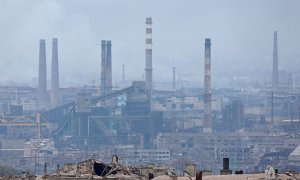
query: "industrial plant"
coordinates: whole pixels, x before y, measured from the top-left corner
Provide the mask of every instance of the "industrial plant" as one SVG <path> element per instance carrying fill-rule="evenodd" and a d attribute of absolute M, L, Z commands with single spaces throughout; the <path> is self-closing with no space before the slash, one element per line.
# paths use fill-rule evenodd
<path fill-rule="evenodd" d="M 155 48 L 156 28 L 160 19 L 145 17 L 144 29 L 139 29 L 145 34 L 144 68 L 131 73 L 143 72 L 143 79 L 129 80 L 125 79 L 125 64 L 119 64 L 115 57 L 114 48 L 120 45 L 111 38 L 104 38 L 98 41 L 99 58 L 96 66 L 100 68 L 95 78 L 78 86 L 61 86 L 62 70 L 60 54 L 63 50 L 59 47 L 64 40 L 57 37 L 50 39 L 43 37 L 36 44 L 37 86 L 14 85 L 0 84 L 0 165 L 12 167 L 21 172 L 23 178 L 53 179 L 166 179 L 190 177 L 195 180 L 224 178 L 257 179 L 263 178 L 300 179 L 300 91 L 300 73 L 283 74 L 280 67 L 280 53 L 281 31 L 276 31 L 268 33 L 274 39 L 269 44 L 273 61 L 266 65 L 273 71 L 264 81 L 252 83 L 248 78 L 236 77 L 231 79 L 232 84 L 238 84 L 238 87 L 224 88 L 214 87 L 214 80 L 220 77 L 213 77 L 215 56 L 214 37 L 192 40 L 201 42 L 202 46 L 197 47 L 202 54 L 196 62 L 203 69 L 198 69 L 197 76 L 203 79 L 203 83 L 190 83 L 181 79 L 180 74 L 181 67 L 170 64 L 170 72 L 160 72 L 164 74 L 169 73 L 171 78 L 168 82 L 163 82 L 158 75 L 159 69 L 155 69 L 155 64 L 159 63 L 154 54 L 161 50 Z M 122 81 L 115 81 L 114 66 L 122 67 Z M 51 56 L 51 62 L 46 58 Z"/>

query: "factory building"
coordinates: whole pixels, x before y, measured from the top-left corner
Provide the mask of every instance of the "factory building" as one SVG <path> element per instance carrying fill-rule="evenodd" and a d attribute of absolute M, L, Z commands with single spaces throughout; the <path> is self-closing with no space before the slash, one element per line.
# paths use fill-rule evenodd
<path fill-rule="evenodd" d="M 168 149 L 172 152 L 172 156 L 175 162 L 181 159 L 183 159 L 188 162 L 194 162 L 202 169 L 208 169 L 218 171 L 223 166 L 221 164 L 223 157 L 229 157 L 232 161 L 231 167 L 242 169 L 246 171 L 253 172 L 255 166 L 259 163 L 260 159 L 265 152 L 268 152 L 270 147 L 274 149 L 282 147 L 286 138 L 282 136 L 278 135 L 269 136 L 268 134 L 255 132 L 257 133 L 166 133 L 158 135 L 156 139 L 157 147 L 163 149 Z"/>
<path fill-rule="evenodd" d="M 153 82 L 152 51 L 152 17 L 146 17 L 145 77 L 144 81 L 133 81 L 128 87 L 118 88 L 112 88 L 112 43 L 108 40 L 101 40 L 101 75 L 97 74 L 101 84 L 100 90 L 95 84 L 78 87 L 59 88 L 58 39 L 52 38 L 52 55 L 50 101 L 47 93 L 46 60 L 46 41 L 40 39 L 38 89 L 33 88 L 12 86 L 8 87 L 0 86 L 1 146 L 1 156 L 9 155 L 11 156 L 23 154 L 28 159 L 36 154 L 38 158 L 44 159 L 61 156 L 65 158 L 89 157 L 95 152 L 104 152 L 104 154 L 115 153 L 125 157 L 132 157 L 131 162 L 146 163 L 153 161 L 157 163 L 165 163 L 179 167 L 185 162 L 196 165 L 202 169 L 208 169 L 218 173 L 222 166 L 221 162 L 224 157 L 232 159 L 230 166 L 233 171 L 239 168 L 250 172 L 256 169 L 261 170 L 267 162 L 260 162 L 264 159 L 269 160 L 274 160 L 272 152 L 279 153 L 279 157 L 284 157 L 279 152 L 288 152 L 294 150 L 289 157 L 291 162 L 298 166 L 298 151 L 294 149 L 300 144 L 298 131 L 300 126 L 298 110 L 300 97 L 297 92 L 276 91 L 274 96 L 269 93 L 270 88 L 257 91 L 238 90 L 229 88 L 221 89 L 212 89 L 211 74 L 211 39 L 205 39 L 204 50 L 204 86 L 200 88 L 199 82 L 196 86 L 189 85 L 180 89 L 180 85 L 176 84 L 176 68 L 173 66 L 172 77 L 168 83 Z M 274 91 L 280 86 L 278 82 L 278 63 L 277 32 L 274 33 L 273 73 L 272 86 Z M 36 112 L 42 110 L 41 121 L 37 122 L 29 118 L 22 117 L 23 114 L 34 117 Z M 31 139 L 40 133 L 46 139 Z M 125 82 L 125 66 L 123 66 L 122 82 Z M 272 115 L 274 115 L 274 127 L 270 124 Z M 13 120 L 7 116 L 19 116 Z M 42 131 L 37 127 L 44 124 Z M 275 113 L 270 113 L 271 107 Z M 24 139 L 30 139 L 26 144 Z"/>
<path fill-rule="evenodd" d="M 226 105 L 225 106 L 223 110 L 223 128 L 228 131 L 232 132 L 240 130 L 242 127 L 243 129 L 244 121 L 244 110 L 242 102 L 240 100 L 236 100 Z"/>

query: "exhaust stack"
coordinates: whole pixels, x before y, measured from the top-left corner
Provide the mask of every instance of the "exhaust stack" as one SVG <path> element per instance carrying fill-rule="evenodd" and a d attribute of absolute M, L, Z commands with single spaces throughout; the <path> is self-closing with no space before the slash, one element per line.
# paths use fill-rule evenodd
<path fill-rule="evenodd" d="M 204 83 L 204 114 L 203 131 L 206 132 L 212 132 L 211 123 L 211 39 L 205 39 L 205 60 L 204 64 L 205 68 Z"/>
<path fill-rule="evenodd" d="M 111 41 L 106 41 L 106 48 L 105 65 L 105 70 L 106 76 L 105 74 L 106 79 L 105 77 L 106 83 L 106 92 L 105 90 L 106 94 L 113 92 L 112 91 L 112 67 L 111 50 Z"/>
<path fill-rule="evenodd" d="M 52 58 L 51 75 L 51 107 L 53 108 L 59 106 L 60 102 L 59 95 L 59 75 L 58 58 L 58 42 L 57 38 L 53 38 L 52 41 Z"/>
<path fill-rule="evenodd" d="M 229 158 L 223 158 L 223 168 L 224 169 L 220 170 L 220 175 L 231 175 L 232 174 L 232 170 L 230 170 L 229 165 Z"/>
<path fill-rule="evenodd" d="M 153 72 L 152 65 L 152 19 L 151 17 L 147 17 L 146 20 L 146 46 L 145 53 L 146 57 L 145 68 L 145 81 L 146 89 L 149 91 L 151 91 L 152 87 L 152 70 Z"/>
<path fill-rule="evenodd" d="M 106 94 L 105 90 L 106 92 L 106 71 L 105 73 L 106 67 L 105 63 L 106 55 L 106 42 L 107 41 L 103 40 L 101 42 L 101 95 L 105 95 Z"/>
<path fill-rule="evenodd" d="M 46 44 L 44 39 L 41 39 L 39 43 L 39 68 L 38 85 L 38 99 L 40 104 L 46 104 L 47 98 L 47 85 L 46 68 Z"/>
<path fill-rule="evenodd" d="M 277 36 L 277 31 L 274 31 L 273 49 L 273 71 L 272 82 L 272 86 L 273 90 L 276 90 L 278 87 L 278 53 Z"/>

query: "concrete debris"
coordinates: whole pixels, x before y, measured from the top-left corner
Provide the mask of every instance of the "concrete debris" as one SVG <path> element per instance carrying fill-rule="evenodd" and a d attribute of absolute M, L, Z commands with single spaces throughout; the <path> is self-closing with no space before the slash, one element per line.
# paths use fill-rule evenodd
<path fill-rule="evenodd" d="M 57 164 L 57 170 L 52 173 L 47 174 L 47 164 L 45 164 L 44 168 L 44 175 L 38 176 L 30 175 L 29 172 L 24 172 L 23 176 L 12 176 L 0 177 L 0 180 L 12 179 L 21 180 L 55 180 L 59 179 L 63 180 L 82 179 L 124 180 L 151 180 L 149 179 L 158 180 L 218 180 L 250 180 L 248 179 L 256 180 L 261 179 L 270 180 L 274 179 L 287 180 L 300 180 L 300 174 L 292 171 L 287 172 L 279 174 L 277 170 L 270 166 L 265 170 L 265 173 L 255 174 L 240 174 L 218 175 L 213 175 L 205 173 L 205 171 L 196 171 L 193 164 L 186 166 L 186 172 L 184 176 L 179 176 L 172 172 L 170 168 L 166 167 L 159 167 L 152 165 L 137 168 L 137 167 L 124 166 L 118 163 L 118 157 L 113 155 L 112 162 L 108 164 L 98 161 L 94 159 L 89 159 L 85 161 L 75 164 L 65 164 L 62 169 Z"/>
<path fill-rule="evenodd" d="M 62 170 L 58 168 L 55 172 L 38 177 L 37 179 L 50 179 L 48 180 L 57 179 L 133 179 L 131 180 L 138 179 L 146 179 L 137 173 L 135 169 L 131 167 L 127 167 L 123 166 L 117 162 L 115 163 L 106 164 L 93 159 L 89 159 L 89 160 L 84 161 L 77 164 L 65 164 Z"/>

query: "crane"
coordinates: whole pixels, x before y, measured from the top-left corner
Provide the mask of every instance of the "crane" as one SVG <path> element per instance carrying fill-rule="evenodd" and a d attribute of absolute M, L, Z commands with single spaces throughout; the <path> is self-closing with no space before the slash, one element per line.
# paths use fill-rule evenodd
<path fill-rule="evenodd" d="M 25 117 L 27 116 L 14 116 L 17 117 L 17 118 L 11 121 L 2 119 L 0 121 L 0 126 L 7 126 L 5 127 L 12 126 L 36 126 L 36 139 L 40 139 L 41 137 L 41 126 L 46 126 L 49 124 L 45 123 L 40 123 L 40 113 L 38 112 L 36 116 L 36 123 L 17 122 L 13 122 L 17 120 L 20 120 L 29 119 Z"/>

